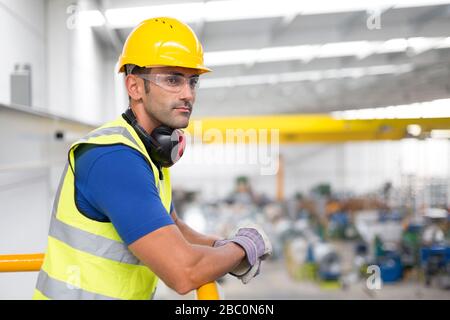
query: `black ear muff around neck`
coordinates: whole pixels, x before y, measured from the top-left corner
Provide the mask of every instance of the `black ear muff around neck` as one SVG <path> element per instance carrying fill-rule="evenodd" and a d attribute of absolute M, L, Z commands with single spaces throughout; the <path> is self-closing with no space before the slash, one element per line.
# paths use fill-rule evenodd
<path fill-rule="evenodd" d="M 170 167 L 179 160 L 184 151 L 185 145 L 185 138 L 183 133 L 181 130 L 175 129 L 165 126 L 161 126 L 156 128 L 152 131 L 151 136 L 154 139 L 156 147 L 156 153 L 152 154 L 163 167 Z"/>
<path fill-rule="evenodd" d="M 129 108 L 122 116 L 134 129 L 140 138 L 153 162 L 161 167 L 169 167 L 171 166 L 180 159 L 184 152 L 186 144 L 186 140 L 183 131 L 178 129 L 173 129 L 167 126 L 161 126 L 154 129 L 151 134 L 148 134 L 138 123 L 133 111 Z"/>

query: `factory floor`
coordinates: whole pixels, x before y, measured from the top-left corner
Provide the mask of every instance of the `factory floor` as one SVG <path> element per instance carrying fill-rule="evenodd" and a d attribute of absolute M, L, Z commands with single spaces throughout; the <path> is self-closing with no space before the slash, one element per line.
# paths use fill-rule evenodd
<path fill-rule="evenodd" d="M 413 280 L 401 282 L 395 284 L 383 285 L 380 290 L 368 290 L 364 281 L 354 283 L 344 290 L 338 286 L 330 288 L 322 288 L 319 284 L 312 282 L 302 282 L 293 280 L 286 271 L 282 262 L 277 261 L 268 263 L 264 266 L 261 274 L 246 286 L 243 285 L 234 279 L 229 279 L 223 285 L 226 299 L 343 299 L 347 300 L 376 299 L 450 299 L 450 290 L 447 291 L 435 288 L 427 288 Z"/>
<path fill-rule="evenodd" d="M 345 300 L 392 299 L 441 299 L 450 300 L 450 290 L 443 290 L 433 286 L 427 287 L 419 282 L 415 276 L 411 276 L 399 282 L 392 284 L 383 284 L 380 290 L 368 290 L 364 279 L 350 284 L 344 289 L 336 283 L 334 285 L 322 286 L 315 282 L 294 280 L 288 273 L 284 262 L 281 257 L 280 259 L 265 262 L 262 266 L 261 273 L 247 285 L 243 285 L 240 281 L 233 277 L 228 275 L 224 277 L 224 281 L 220 285 L 220 290 L 224 299 L 233 300 L 243 300 L 260 299 L 264 300 L 279 299 L 341 299 Z M 194 291 L 182 297 L 166 287 L 161 281 L 155 295 L 155 299 L 196 299 Z M 346 250 L 346 245 L 342 245 L 338 250 L 342 253 L 352 251 Z M 343 266 L 344 270 L 349 267 L 349 264 Z M 346 262 L 350 259 L 342 259 Z"/>

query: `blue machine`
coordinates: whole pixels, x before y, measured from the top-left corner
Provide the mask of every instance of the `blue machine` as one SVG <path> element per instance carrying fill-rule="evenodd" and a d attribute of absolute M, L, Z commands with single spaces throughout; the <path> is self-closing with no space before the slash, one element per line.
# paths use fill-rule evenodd
<path fill-rule="evenodd" d="M 449 246 L 441 245 L 432 245 L 428 247 L 423 247 L 421 250 L 421 262 L 422 264 L 426 263 L 433 257 L 439 257 L 439 266 L 444 266 L 450 262 L 450 248 Z"/>
<path fill-rule="evenodd" d="M 319 243 L 309 243 L 306 254 L 306 263 L 312 263 L 317 265 L 317 274 L 320 279 L 326 281 L 335 281 L 339 279 L 341 275 L 341 261 L 339 255 L 330 247 L 328 243 L 323 242 Z M 320 247 L 320 254 L 316 255 L 316 249 Z"/>
<path fill-rule="evenodd" d="M 330 238 L 346 239 L 347 237 L 346 231 L 350 226 L 350 219 L 348 213 L 343 211 L 339 211 L 331 215 L 330 218 L 328 227 L 328 231 Z"/>
<path fill-rule="evenodd" d="M 383 283 L 392 283 L 398 281 L 402 278 L 403 274 L 403 267 L 400 256 L 397 252 L 391 251 L 385 251 L 383 256 L 378 257 L 378 264 L 380 268 L 381 276 Z"/>
<path fill-rule="evenodd" d="M 319 276 L 322 280 L 329 281 L 336 281 L 340 278 L 341 274 L 340 259 L 338 255 L 334 252 L 330 252 L 330 253 L 323 257 L 321 262 L 319 265 L 319 271 L 318 269 Z"/>
<path fill-rule="evenodd" d="M 439 275 L 439 274 L 448 275 L 450 271 L 450 246 L 434 244 L 430 246 L 421 248 L 421 264 L 424 270 L 425 280 L 427 286 L 431 284 L 432 277 Z"/>

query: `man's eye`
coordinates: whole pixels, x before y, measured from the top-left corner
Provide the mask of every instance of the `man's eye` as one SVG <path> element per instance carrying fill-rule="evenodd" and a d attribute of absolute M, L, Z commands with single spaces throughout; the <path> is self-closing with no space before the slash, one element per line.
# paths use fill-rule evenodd
<path fill-rule="evenodd" d="M 189 81 L 190 86 L 192 87 L 196 87 L 199 81 L 199 78 L 197 77 L 193 77 L 195 78 L 190 78 Z"/>
<path fill-rule="evenodd" d="M 179 76 L 174 75 L 172 76 L 167 76 L 165 80 L 166 84 L 172 86 L 177 86 L 181 85 L 182 82 Z"/>

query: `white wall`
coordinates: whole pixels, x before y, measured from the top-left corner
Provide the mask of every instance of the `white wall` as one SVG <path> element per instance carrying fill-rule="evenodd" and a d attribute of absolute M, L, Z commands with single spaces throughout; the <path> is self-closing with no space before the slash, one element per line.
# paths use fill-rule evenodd
<path fill-rule="evenodd" d="M 104 98 L 104 83 L 105 79 L 103 62 L 101 48 L 98 41 L 95 38 L 91 28 L 80 28 L 70 31 L 72 34 L 73 44 L 71 70 L 71 89 L 72 97 L 71 101 L 72 110 L 71 114 L 76 118 L 84 120 L 92 120 L 99 123 L 103 121 L 103 110 L 108 107 Z"/>
<path fill-rule="evenodd" d="M 115 100 L 117 95 L 114 85 L 114 65 L 117 57 L 112 57 L 97 39 L 93 29 L 79 27 L 72 29 L 68 28 L 68 21 L 72 15 L 67 9 L 76 1 L 70 0 L 0 0 L 0 38 L 3 44 L 0 56 L 0 103 L 10 104 L 10 74 L 14 69 L 15 63 L 30 63 L 32 68 L 32 106 L 58 114 L 96 123 L 111 119 L 117 108 Z M 120 105 L 125 100 L 120 97 Z M 81 7 L 85 2 L 80 2 Z"/>
<path fill-rule="evenodd" d="M 73 93 L 71 89 L 72 85 L 70 79 L 71 69 L 71 39 L 70 34 L 67 29 L 66 23 L 68 16 L 66 10 L 70 1 L 63 1 L 49 0 L 47 6 L 47 11 L 48 19 L 46 31 L 48 39 L 48 45 L 46 61 L 48 72 L 47 80 L 48 104 L 46 107 L 49 111 L 58 114 L 70 115 L 72 111 L 72 102 Z"/>
<path fill-rule="evenodd" d="M 63 167 L 67 158 L 67 151 L 73 139 L 88 132 L 91 128 L 81 125 L 63 122 L 16 111 L 0 106 L 0 232 L 0 254 L 43 253 L 46 247 L 47 237 L 51 210 L 55 194 Z M 0 299 L 30 299 L 37 275 L 35 271 L 28 273 L 0 273 Z M 67 140 L 58 140 L 54 139 L 56 130 L 63 130 L 67 135 Z"/>
<path fill-rule="evenodd" d="M 33 106 L 43 107 L 47 104 L 46 79 L 46 12 L 46 4 L 45 0 L 0 0 L 0 37 L 1 41 L 0 64 L 0 103 L 10 104 L 10 75 L 13 70 L 16 63 L 27 63 L 31 65 L 32 71 L 32 102 Z"/>
<path fill-rule="evenodd" d="M 105 79 L 105 95 L 104 93 L 105 102 L 109 108 L 105 108 L 104 112 L 104 116 L 105 120 L 112 120 L 125 111 L 127 107 L 129 102 L 124 83 L 124 73 L 116 73 L 116 65 L 118 57 L 114 52 L 110 51 L 106 52 L 104 64 L 104 71 L 107 76 Z"/>
<path fill-rule="evenodd" d="M 48 222 L 47 214 L 49 206 L 49 187 L 47 182 L 48 168 L 37 167 L 26 170 L 17 170 L 12 167 L 20 161 L 39 161 L 43 155 L 40 144 L 36 142 L 41 138 L 36 136 L 26 136 L 26 130 L 16 136 L 12 134 L 21 123 L 14 122 L 2 112 L 0 119 L 0 201 L 1 205 L 0 218 L 0 254 L 34 252 L 43 250 L 44 240 L 42 235 Z M 47 104 L 45 55 L 46 51 L 46 37 L 45 33 L 46 17 L 45 0 L 32 1 L 22 0 L 0 0 L 0 37 L 2 44 L 0 56 L 0 102 L 10 104 L 10 74 L 13 70 L 16 63 L 27 63 L 31 65 L 32 71 L 32 102 L 33 106 L 43 107 Z M 29 297 L 37 273 L 18 273 L 16 274 L 0 274 L 0 299 Z"/>
<path fill-rule="evenodd" d="M 312 186 L 319 183 L 330 183 L 338 191 L 349 191 L 357 193 L 369 192 L 381 187 L 383 183 L 389 181 L 398 185 L 402 175 L 413 174 L 423 177 L 450 177 L 449 165 L 450 159 L 450 142 L 445 140 L 428 140 L 422 141 L 406 139 L 401 141 L 368 142 L 340 144 L 320 147 L 321 146 L 302 147 L 297 149 L 293 148 L 286 150 L 288 162 L 286 170 L 288 173 L 286 183 L 288 190 L 298 189 L 305 192 Z"/>
<path fill-rule="evenodd" d="M 320 183 L 330 183 L 335 191 L 348 191 L 356 193 L 370 192 L 381 187 L 383 183 L 389 181 L 398 185 L 402 175 L 413 174 L 423 177 L 438 177 L 450 179 L 450 140 L 429 140 L 421 141 L 408 139 L 399 141 L 363 142 L 356 143 L 330 144 L 281 145 L 280 152 L 284 157 L 285 165 L 285 196 L 291 196 L 298 191 L 306 193 L 314 186 Z M 232 190 L 235 178 L 239 175 L 245 175 L 249 176 L 256 191 L 265 193 L 272 197 L 276 196 L 276 175 L 261 175 L 261 165 L 239 164 L 223 164 L 219 165 L 205 158 L 202 164 L 200 160 L 192 161 L 192 153 L 199 152 L 204 154 L 213 153 L 218 146 L 210 145 L 204 147 L 206 151 L 189 145 L 185 155 L 172 169 L 172 178 L 174 187 L 181 187 L 188 190 L 202 190 L 204 199 L 214 199 L 225 195 Z M 225 154 L 231 150 L 225 149 Z"/>
<path fill-rule="evenodd" d="M 71 29 L 67 27 L 67 21 L 70 15 L 66 10 L 75 1 L 59 0 L 0 0 L 0 37 L 2 44 L 0 57 L 0 103 L 10 104 L 10 75 L 15 63 L 30 63 L 32 67 L 32 75 L 33 107 L 91 123 L 101 123 L 117 116 L 118 104 L 123 110 L 125 97 L 115 90 L 121 83 L 120 78 L 114 78 L 114 68 L 117 57 L 106 50 L 91 29 Z M 53 199 L 67 153 L 70 141 L 61 142 L 54 139 L 55 130 L 59 128 L 73 130 L 71 139 L 75 139 L 89 131 L 87 127 L 78 127 L 9 110 L 0 106 L 0 254 L 45 252 L 49 220 Z M 29 299 L 33 293 L 37 272 L 0 274 L 0 299 Z"/>
<path fill-rule="evenodd" d="M 48 108 L 52 113 L 63 114 L 84 121 L 92 123 L 101 123 L 112 118 L 112 114 L 115 110 L 113 85 L 114 83 L 114 74 L 110 63 L 111 55 L 98 39 L 92 28 L 84 27 L 79 24 L 72 25 L 71 22 L 76 21 L 73 17 L 73 12 L 70 8 L 75 1 L 69 0 L 48 0 L 48 14 L 51 18 L 48 23 L 47 32 L 49 40 L 47 60 L 48 70 L 48 87 L 49 103 Z M 85 2 L 80 2 L 81 9 Z"/>

